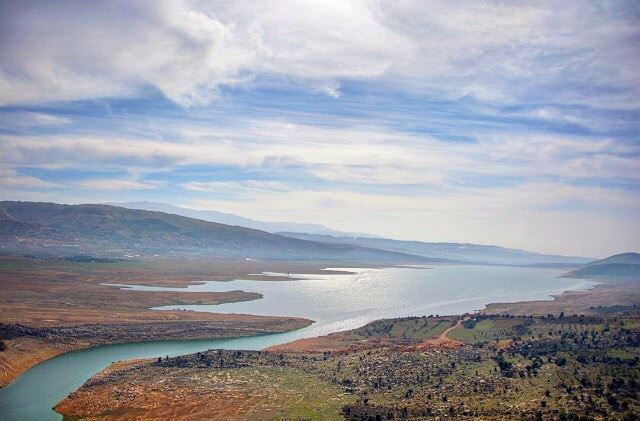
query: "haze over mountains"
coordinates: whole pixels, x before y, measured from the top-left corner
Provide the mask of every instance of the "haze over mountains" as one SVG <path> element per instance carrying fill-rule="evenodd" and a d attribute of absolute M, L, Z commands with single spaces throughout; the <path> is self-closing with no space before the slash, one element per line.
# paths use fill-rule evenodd
<path fill-rule="evenodd" d="M 352 237 L 338 237 L 326 235 L 308 234 L 288 232 L 282 232 L 278 234 L 296 238 L 338 244 L 347 244 L 387 250 L 440 259 L 463 261 L 469 263 L 520 265 L 566 266 L 567 264 L 576 265 L 584 264 L 593 260 L 583 257 L 573 257 L 554 255 L 549 255 L 489 245 L 454 243 L 433 243 L 417 241 L 405 241 L 380 238 Z"/>
<path fill-rule="evenodd" d="M 403 241 L 387 239 L 369 234 L 337 231 L 319 224 L 286 222 L 272 222 L 258 221 L 231 214 L 214 211 L 207 211 L 185 208 L 163 203 L 143 201 L 145 202 L 109 203 L 113 205 L 120 206 L 132 209 L 139 209 L 164 212 L 225 224 L 235 225 L 257 229 L 290 237 L 318 242 L 349 245 L 386 250 L 420 256 L 432 259 L 462 261 L 471 263 L 521 265 L 529 265 L 533 264 L 549 266 L 556 265 L 565 266 L 569 264 L 583 264 L 593 260 L 586 258 L 549 255 L 488 245 L 449 243 L 431 243 L 416 241 Z"/>
<path fill-rule="evenodd" d="M 163 212 L 213 222 L 230 225 L 235 225 L 264 231 L 272 233 L 281 232 L 294 232 L 331 235 L 340 236 L 356 236 L 377 237 L 369 234 L 344 232 L 332 229 L 320 224 L 288 222 L 274 222 L 260 221 L 232 214 L 209 210 L 200 210 L 181 207 L 165 203 L 146 201 L 139 202 L 107 203 L 105 204 L 132 209 Z"/>
<path fill-rule="evenodd" d="M 33 253 L 45 253 L 62 255 L 89 254 L 99 257 L 154 256 L 199 256 L 219 258 L 291 259 L 350 261 L 411 264 L 430 263 L 468 263 L 561 266 L 578 265 L 590 261 L 584 258 L 547 255 L 493 246 L 450 243 L 431 243 L 363 237 L 355 237 L 286 232 L 275 234 L 250 228 L 229 225 L 162 212 L 141 210 L 108 205 L 87 204 L 81 205 L 65 205 L 50 203 L 0 201 L 0 246 L 6 250 Z M 314 224 L 297 224 L 317 228 Z"/>

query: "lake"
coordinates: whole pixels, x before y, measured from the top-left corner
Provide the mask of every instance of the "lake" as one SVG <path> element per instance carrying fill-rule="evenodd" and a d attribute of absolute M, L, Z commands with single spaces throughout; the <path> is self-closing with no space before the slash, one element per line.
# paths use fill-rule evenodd
<path fill-rule="evenodd" d="M 158 309 L 178 309 L 230 313 L 304 317 L 316 320 L 312 326 L 292 332 L 244 338 L 210 340 L 164 341 L 103 346 L 64 354 L 37 365 L 0 391 L 0 412 L 2 420 L 60 420 L 61 416 L 50 410 L 56 403 L 85 382 L 88 378 L 114 361 L 133 358 L 150 358 L 167 355 L 171 356 L 201 351 L 213 348 L 240 349 L 258 349 L 299 339 L 359 327 L 375 319 L 408 316 L 459 314 L 481 309 L 488 303 L 546 299 L 563 291 L 590 288 L 595 282 L 577 279 L 557 278 L 562 272 L 554 269 L 461 265 L 455 266 L 376 268 L 351 268 L 352 274 L 290 275 L 301 280 L 292 281 L 264 281 L 238 280 L 227 282 L 209 282 L 184 288 L 165 288 L 141 286 L 117 286 L 130 289 L 174 291 L 178 294 L 187 291 L 220 291 L 241 290 L 262 293 L 263 299 L 246 302 L 215 305 L 169 306 Z"/>

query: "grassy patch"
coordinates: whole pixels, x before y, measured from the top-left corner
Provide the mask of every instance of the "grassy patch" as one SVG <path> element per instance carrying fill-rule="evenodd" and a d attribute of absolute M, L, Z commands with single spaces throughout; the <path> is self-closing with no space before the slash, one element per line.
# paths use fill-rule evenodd
<path fill-rule="evenodd" d="M 447 334 L 449 338 L 468 343 L 486 342 L 496 340 L 505 339 L 518 334 L 516 328 L 522 324 L 522 321 L 517 319 L 488 319 L 484 320 L 480 320 L 471 327 L 467 327 L 463 324 Z"/>
<path fill-rule="evenodd" d="M 271 384 L 270 404 L 275 404 L 278 408 L 272 419 L 299 419 L 322 420 L 342 420 L 341 409 L 344 405 L 353 402 L 354 398 L 344 393 L 344 389 L 321 380 L 315 376 L 307 374 L 299 370 L 284 368 L 264 368 Z"/>

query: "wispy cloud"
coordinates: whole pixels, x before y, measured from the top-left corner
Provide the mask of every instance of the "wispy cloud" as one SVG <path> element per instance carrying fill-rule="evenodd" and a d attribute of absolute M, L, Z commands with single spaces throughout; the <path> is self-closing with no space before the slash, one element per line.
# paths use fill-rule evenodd
<path fill-rule="evenodd" d="M 325 180 L 354 182 L 440 184 L 461 174 L 483 176 L 495 175 L 564 177 L 573 179 L 592 178 L 640 178 L 640 146 L 615 142 L 611 139 L 563 135 L 549 135 L 496 133 L 479 136 L 474 143 L 448 142 L 429 136 L 399 132 L 382 127 L 350 127 L 338 128 L 265 121 L 252 121 L 246 125 L 216 130 L 205 127 L 191 126 L 176 129 L 183 141 L 152 140 L 141 138 L 52 135 L 46 136 L 0 136 L 3 153 L 2 162 L 8 165 L 35 165 L 55 167 L 93 165 L 118 167 L 136 165 L 142 168 L 155 169 L 194 165 L 225 165 L 249 168 L 253 167 L 296 168 Z"/>
<path fill-rule="evenodd" d="M 72 120 L 69 118 L 40 112 L 22 111 L 11 111 L 0 114 L 0 130 L 5 130 L 18 131 L 32 129 L 61 128 L 60 127 L 71 124 Z"/>
<path fill-rule="evenodd" d="M 100 190 L 141 190 L 156 189 L 162 186 L 163 183 L 157 182 L 141 182 L 136 180 L 116 179 L 93 179 L 91 180 L 86 180 L 74 183 L 72 183 L 73 186 L 85 189 Z"/>
<path fill-rule="evenodd" d="M 36 177 L 22 175 L 12 169 L 0 169 L 0 176 L 1 182 L 0 187 L 6 189 L 34 190 L 40 190 L 50 188 L 55 186 L 55 184 L 51 182 L 40 179 Z"/>
<path fill-rule="evenodd" d="M 261 191 L 286 191 L 291 188 L 284 183 L 276 181 L 254 180 L 243 180 L 241 181 L 217 181 L 203 182 L 193 181 L 183 184 L 184 189 L 202 192 L 222 193 L 237 192 L 245 193 L 248 191 L 252 192 Z"/>

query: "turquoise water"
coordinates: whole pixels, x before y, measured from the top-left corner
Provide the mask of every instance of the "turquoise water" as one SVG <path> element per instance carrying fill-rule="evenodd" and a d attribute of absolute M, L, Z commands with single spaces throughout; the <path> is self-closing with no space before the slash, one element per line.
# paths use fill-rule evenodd
<path fill-rule="evenodd" d="M 306 317 L 316 321 L 312 326 L 293 332 L 242 338 L 210 340 L 164 341 L 103 346 L 61 355 L 37 365 L 0 391 L 0 420 L 60 420 L 61 416 L 50 410 L 56 403 L 83 384 L 91 376 L 112 362 L 125 359 L 180 355 L 215 348 L 238 349 L 258 349 L 304 337 L 309 337 L 361 326 L 372 320 L 391 317 L 438 314 L 458 314 L 483 308 L 487 303 L 545 299 L 566 290 L 584 289 L 592 286 L 593 282 L 582 280 L 558 278 L 559 271 L 546 269 L 479 266 L 438 266 L 431 269 L 419 268 L 352 269 L 352 275 L 291 275 L 303 280 L 287 282 L 251 281 L 214 282 L 182 288 L 126 287 L 132 289 L 182 291 L 225 291 L 242 289 L 262 293 L 263 299 L 241 303 L 232 303 L 213 306 L 181 306 L 176 308 L 203 311 Z"/>

